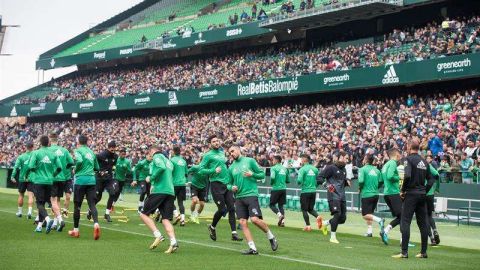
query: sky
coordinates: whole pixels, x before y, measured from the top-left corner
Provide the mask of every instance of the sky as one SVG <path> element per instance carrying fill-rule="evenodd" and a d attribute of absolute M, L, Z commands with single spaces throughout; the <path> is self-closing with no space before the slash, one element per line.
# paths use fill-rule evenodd
<path fill-rule="evenodd" d="M 1 54 L 13 54 L 9 56 L 0 56 L 0 100 L 33 87 L 37 85 L 40 77 L 40 83 L 48 81 L 53 77 L 58 77 L 76 70 L 76 66 L 50 70 L 40 74 L 35 69 L 35 63 L 39 55 L 68 40 L 98 24 L 141 2 L 140 0 L 11 0 L 0 0 L 0 13 L 3 25 L 20 25 L 20 28 L 7 28 Z"/>

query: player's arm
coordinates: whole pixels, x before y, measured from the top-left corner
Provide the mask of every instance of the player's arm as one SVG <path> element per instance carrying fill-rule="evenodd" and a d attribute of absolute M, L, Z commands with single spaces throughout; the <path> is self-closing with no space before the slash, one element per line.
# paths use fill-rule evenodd
<path fill-rule="evenodd" d="M 257 162 L 253 158 L 251 159 L 250 160 L 250 166 L 252 173 L 252 177 L 257 180 L 261 180 L 265 179 L 265 172 L 259 167 Z"/>
<path fill-rule="evenodd" d="M 70 169 L 74 164 L 74 160 L 73 160 L 72 156 L 69 151 L 65 151 L 66 159 L 66 169 Z"/>
<path fill-rule="evenodd" d="M 20 169 L 20 167 L 23 162 L 21 161 L 21 157 L 18 157 L 16 160 L 11 176 L 11 181 L 15 183 L 16 181 L 15 177 L 17 173 Z"/>
<path fill-rule="evenodd" d="M 275 184 L 276 180 L 275 178 L 277 174 L 276 175 L 275 169 L 272 168 L 274 167 L 271 167 L 270 172 L 270 185 L 273 186 Z"/>
<path fill-rule="evenodd" d="M 404 194 L 406 190 L 406 187 L 410 185 L 409 184 L 412 178 L 412 167 L 407 157 L 404 168 L 404 178 L 403 183 L 401 187 L 401 193 Z"/>
<path fill-rule="evenodd" d="M 388 181 L 394 183 L 399 182 L 400 179 L 399 178 L 398 174 L 396 175 L 395 173 L 397 169 L 396 166 L 391 166 L 391 165 L 387 167 L 386 175 L 386 179 L 382 179 L 385 181 Z"/>
<path fill-rule="evenodd" d="M 360 168 L 360 170 L 358 172 L 358 179 L 359 189 L 360 191 L 364 188 L 363 187 L 365 180 L 364 172 L 364 168 Z"/>
<path fill-rule="evenodd" d="M 297 184 L 300 186 L 304 185 L 303 184 L 304 173 L 304 169 L 302 168 L 301 168 L 298 173 L 297 180 Z"/>
<path fill-rule="evenodd" d="M 439 178 L 438 172 L 429 164 L 428 167 L 426 177 L 427 182 L 426 185 L 426 193 L 428 193 L 437 179 Z"/>
<path fill-rule="evenodd" d="M 210 162 L 209 157 L 208 155 L 204 155 L 200 164 L 200 168 L 198 173 L 201 175 L 205 175 L 209 176 L 215 173 L 215 169 L 217 168 L 209 168 L 209 164 Z"/>
<path fill-rule="evenodd" d="M 332 171 L 331 166 L 326 166 L 317 176 L 317 186 L 320 185 L 321 185 L 327 181 L 325 180 L 333 176 L 333 172 Z"/>
<path fill-rule="evenodd" d="M 235 187 L 234 189 L 234 179 L 232 171 L 232 167 L 231 166 L 228 170 L 228 178 L 227 189 L 231 191 L 235 192 L 237 191 Z"/>
<path fill-rule="evenodd" d="M 151 179 L 157 179 L 160 174 L 161 173 L 166 169 L 166 165 L 164 161 L 160 158 L 158 157 L 153 160 L 154 164 L 158 169 L 157 170 L 154 174 L 151 175 Z"/>
<path fill-rule="evenodd" d="M 96 156 L 94 156 L 94 162 L 93 160 L 94 164 L 93 163 L 94 167 L 94 171 L 98 172 L 99 170 L 100 172 L 100 167 L 98 159 L 97 160 Z"/>
<path fill-rule="evenodd" d="M 75 163 L 75 170 L 77 171 L 81 168 L 83 161 L 83 157 L 79 151 L 74 151 Z"/>
<path fill-rule="evenodd" d="M 55 177 L 62 172 L 62 165 L 60 160 L 58 156 L 55 156 L 54 161 L 55 166 L 56 164 L 56 169 L 53 175 L 55 176 L 53 177 Z"/>
<path fill-rule="evenodd" d="M 28 163 L 27 172 L 26 170 L 25 178 L 28 179 L 30 172 L 34 172 L 35 171 L 37 166 L 37 161 L 36 154 L 34 151 L 30 156 Z"/>
<path fill-rule="evenodd" d="M 286 183 L 290 183 L 291 181 L 291 177 L 289 172 L 287 168 L 286 171 Z"/>

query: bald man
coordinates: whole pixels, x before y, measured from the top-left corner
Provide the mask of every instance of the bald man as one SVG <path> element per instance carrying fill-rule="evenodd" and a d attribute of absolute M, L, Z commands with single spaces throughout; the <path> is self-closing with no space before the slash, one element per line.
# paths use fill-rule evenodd
<path fill-rule="evenodd" d="M 428 258 L 427 254 L 428 238 L 427 210 L 426 205 L 426 195 L 432 187 L 435 179 L 430 172 L 428 162 L 418 154 L 420 142 L 416 137 L 410 141 L 408 148 L 408 155 L 404 162 L 405 171 L 404 176 L 404 180 L 400 188 L 400 195 L 403 200 L 403 204 L 401 216 L 402 250 L 400 254 L 392 256 L 395 258 L 408 258 L 408 247 L 410 236 L 410 227 L 413 216 L 415 213 L 421 236 L 421 252 L 415 256 L 418 258 Z"/>

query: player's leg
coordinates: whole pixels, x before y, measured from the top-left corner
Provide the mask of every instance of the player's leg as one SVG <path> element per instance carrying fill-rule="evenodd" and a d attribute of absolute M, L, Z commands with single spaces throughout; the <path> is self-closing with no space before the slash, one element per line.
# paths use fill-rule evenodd
<path fill-rule="evenodd" d="M 139 214 L 141 212 L 144 205 L 145 198 L 147 193 L 147 186 L 145 181 L 141 181 L 139 185 L 140 185 L 140 193 L 138 205 L 138 210 Z"/>
<path fill-rule="evenodd" d="M 401 220 L 402 243 L 401 244 L 401 253 L 393 257 L 397 258 L 408 258 L 408 245 L 410 237 L 410 226 L 413 216 L 415 209 L 417 198 L 411 194 L 407 194 L 404 200 L 402 209 Z"/>
<path fill-rule="evenodd" d="M 431 195 L 427 197 L 427 211 L 428 219 L 427 217 L 428 226 L 428 230 L 429 236 L 431 240 L 432 245 L 437 245 L 440 243 L 440 239 L 439 234 L 437 230 L 435 220 L 434 222 L 433 214 L 435 210 L 434 205 L 434 197 L 435 196 Z"/>
<path fill-rule="evenodd" d="M 175 197 L 170 195 L 163 195 L 165 198 L 162 202 L 159 207 L 161 216 L 162 216 L 162 223 L 165 230 L 170 240 L 170 243 L 169 248 L 164 252 L 167 253 L 174 253 L 178 248 L 178 244 L 176 240 L 174 229 L 170 221 L 172 220 L 173 216 L 173 210 Z"/>
<path fill-rule="evenodd" d="M 36 232 L 41 232 L 42 230 L 43 222 L 45 221 L 47 225 L 46 226 L 47 229 L 46 232 L 49 233 L 53 224 L 53 220 L 51 220 L 45 208 L 46 201 L 50 199 L 51 195 L 51 189 L 49 185 L 42 185 L 36 184 L 35 187 L 35 194 L 37 207 L 39 215 L 39 221 L 37 225 Z"/>
<path fill-rule="evenodd" d="M 208 227 L 210 238 L 214 241 L 216 241 L 216 226 L 221 218 L 223 216 L 227 214 L 227 209 L 224 195 L 226 192 L 226 188 L 222 183 L 216 182 L 212 182 L 211 185 L 211 189 L 213 200 L 217 207 L 217 211 L 214 214 L 212 222 Z"/>
<path fill-rule="evenodd" d="M 180 216 L 180 226 L 184 226 L 185 224 L 185 209 L 184 202 L 186 199 L 186 187 L 184 186 L 182 186 L 177 197 L 177 203 L 179 208 Z"/>
<path fill-rule="evenodd" d="M 375 197 L 366 198 L 362 198 L 362 215 L 367 224 L 367 233 L 364 235 L 368 237 L 373 237 L 373 230 L 372 226 L 373 222 L 379 223 L 380 227 L 380 231 L 383 231 L 383 227 L 384 221 L 379 217 L 374 215 L 374 212 L 378 202 L 378 196 L 373 196 Z"/>
<path fill-rule="evenodd" d="M 319 229 L 323 226 L 321 224 L 322 222 L 322 218 L 320 217 L 315 209 L 316 193 L 308 193 L 308 213 L 313 216 L 316 220 L 317 226 Z"/>
<path fill-rule="evenodd" d="M 282 190 L 280 193 L 278 201 L 278 208 L 281 215 L 281 217 L 277 225 L 283 227 L 284 227 L 285 215 L 284 205 L 286 204 L 286 190 Z"/>
<path fill-rule="evenodd" d="M 261 209 L 258 201 L 258 197 L 248 197 L 243 199 L 244 203 L 247 204 L 248 208 L 248 214 L 251 219 L 252 223 L 265 233 L 271 245 L 272 250 L 275 251 L 278 249 L 278 244 L 276 239 L 272 232 L 270 230 L 267 224 L 263 221 Z"/>
<path fill-rule="evenodd" d="M 65 188 L 65 182 L 53 182 L 52 189 L 52 196 L 50 200 L 51 200 L 52 206 L 52 210 L 54 214 L 54 222 L 53 227 L 54 227 L 60 232 L 62 231 L 65 225 L 65 223 L 63 220 L 60 209 L 60 198 L 63 197 L 63 193 Z"/>
<path fill-rule="evenodd" d="M 69 207 L 73 190 L 73 181 L 72 179 L 65 181 L 65 190 L 64 188 L 65 197 L 63 207 L 63 209 L 61 209 L 62 214 L 66 217 L 68 217 L 69 209 Z"/>
<path fill-rule="evenodd" d="M 33 208 L 34 197 L 33 190 L 33 184 L 31 183 L 27 183 L 27 189 L 28 203 L 28 207 L 27 218 L 30 219 L 32 218 Z"/>
<path fill-rule="evenodd" d="M 104 217 L 107 222 L 112 222 L 110 215 L 110 213 L 113 209 L 113 204 L 115 200 L 117 194 L 119 190 L 119 183 L 118 181 L 114 179 L 109 179 L 108 182 L 106 189 L 108 192 L 109 196 L 108 198 Z"/>
<path fill-rule="evenodd" d="M 307 193 L 303 193 L 300 195 L 300 199 L 301 209 L 302 213 L 305 224 L 304 231 L 311 231 L 310 220 L 309 221 L 308 208 L 308 195 Z"/>
<path fill-rule="evenodd" d="M 281 216 L 282 215 L 277 207 L 278 201 L 279 201 L 280 193 L 279 191 L 273 190 L 272 190 L 270 194 L 270 200 L 269 207 L 273 212 L 274 214 L 278 216 L 279 220 Z"/>
<path fill-rule="evenodd" d="M 235 202 L 235 207 L 236 215 L 239 220 L 239 223 L 242 227 L 242 231 L 245 238 L 249 247 L 249 249 L 245 251 L 242 252 L 243 255 L 256 255 L 258 254 L 257 249 L 253 240 L 253 237 L 250 230 L 248 226 L 248 220 L 249 216 L 248 205 L 246 205 L 243 199 L 237 199 Z"/>
<path fill-rule="evenodd" d="M 238 235 L 236 231 L 236 227 L 235 206 L 235 202 L 234 193 L 231 191 L 227 191 L 224 196 L 225 196 L 225 201 L 227 209 L 228 215 L 228 219 L 231 230 L 232 236 L 232 240 L 237 241 L 242 241 L 242 239 L 238 237 Z"/>
<path fill-rule="evenodd" d="M 158 194 L 152 194 L 146 198 L 144 206 L 140 215 L 141 220 L 143 221 L 146 226 L 150 229 L 153 234 L 155 238 L 154 242 L 150 245 L 150 249 L 155 249 L 163 240 L 164 242 L 164 238 L 158 229 L 155 223 L 149 216 L 154 213 L 158 208 L 160 205 L 162 197 Z"/>
<path fill-rule="evenodd" d="M 73 198 L 74 204 L 74 210 L 73 214 L 74 226 L 73 230 L 71 230 L 67 233 L 72 237 L 77 238 L 79 237 L 79 229 L 80 215 L 82 203 L 84 198 L 86 194 L 86 186 L 80 185 L 75 185 L 74 190 L 74 200 Z"/>
<path fill-rule="evenodd" d="M 428 236 L 428 226 L 427 217 L 426 196 L 424 195 L 418 195 L 415 207 L 415 214 L 417 222 L 421 235 L 421 253 L 416 256 L 422 258 L 427 258 Z"/>
<path fill-rule="evenodd" d="M 17 203 L 18 209 L 16 215 L 17 217 L 21 218 L 23 213 L 24 196 L 26 191 L 27 183 L 28 182 L 20 182 L 19 180 L 18 185 L 18 196 Z"/>
<path fill-rule="evenodd" d="M 335 243 L 339 243 L 336 237 L 336 231 L 341 220 L 342 215 L 341 210 L 341 202 L 337 200 L 330 200 L 329 202 L 329 206 L 332 217 L 330 220 L 327 220 L 323 221 L 322 226 L 322 231 L 325 236 L 328 232 L 326 227 L 331 226 L 330 238 L 330 242 Z"/>

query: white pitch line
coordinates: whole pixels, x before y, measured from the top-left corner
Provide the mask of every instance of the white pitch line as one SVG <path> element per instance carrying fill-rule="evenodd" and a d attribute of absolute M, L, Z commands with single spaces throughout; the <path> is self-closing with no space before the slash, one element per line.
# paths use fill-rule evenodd
<path fill-rule="evenodd" d="M 326 267 L 345 270 L 360 270 L 358 269 L 345 267 L 334 265 L 310 261 L 298 259 L 282 256 L 273 255 L 260 253 L 259 255 L 270 258 L 279 259 L 287 261 L 313 265 Z M 185 240 L 178 240 L 178 242 L 184 243 L 201 246 L 210 248 L 214 248 L 231 251 L 238 252 L 238 250 L 236 249 L 208 244 Z M 124 233 L 141 236 L 152 238 L 152 235 L 141 233 L 117 229 L 106 227 L 101 227 L 102 230 L 107 230 Z M 0 212 L 12 214 L 16 214 L 9 211 L 1 210 L 0 208 Z M 87 224 L 81 224 L 82 226 L 93 227 L 93 225 Z M 74 222 L 68 221 L 64 221 L 67 223 L 72 223 Z"/>

